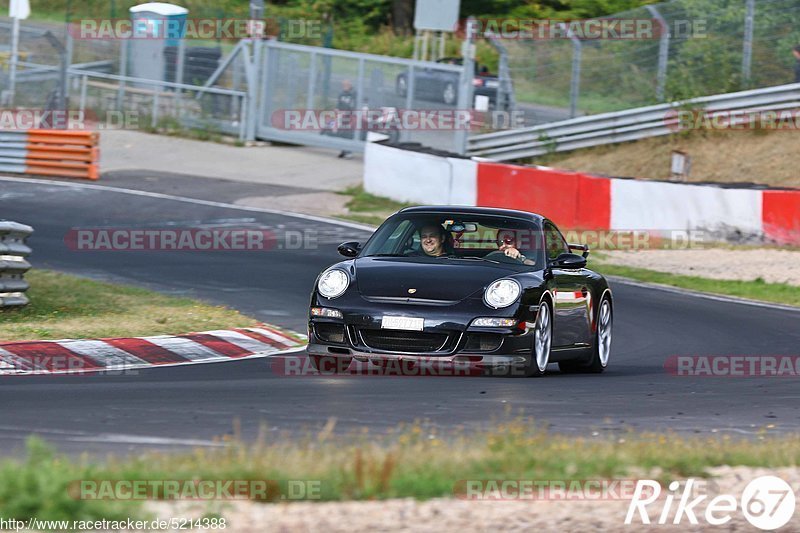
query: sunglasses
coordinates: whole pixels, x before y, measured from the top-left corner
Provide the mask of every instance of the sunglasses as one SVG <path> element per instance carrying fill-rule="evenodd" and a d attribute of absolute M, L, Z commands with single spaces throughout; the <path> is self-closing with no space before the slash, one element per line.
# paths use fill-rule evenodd
<path fill-rule="evenodd" d="M 515 241 L 514 237 L 507 236 L 497 240 L 497 244 L 500 245 L 504 245 L 502 244 L 508 245 L 512 245 L 516 242 Z"/>

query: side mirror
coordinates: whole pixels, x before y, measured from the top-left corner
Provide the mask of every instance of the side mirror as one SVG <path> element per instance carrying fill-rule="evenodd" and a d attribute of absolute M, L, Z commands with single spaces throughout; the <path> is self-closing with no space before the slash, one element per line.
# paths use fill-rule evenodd
<path fill-rule="evenodd" d="M 551 267 L 562 269 L 580 269 L 586 267 L 588 261 L 583 256 L 570 253 L 563 253 L 556 258 L 551 264 Z"/>
<path fill-rule="evenodd" d="M 352 241 L 340 244 L 337 249 L 339 254 L 346 257 L 353 257 L 357 256 L 361 248 L 360 242 Z"/>
<path fill-rule="evenodd" d="M 582 254 L 581 254 L 584 258 L 588 258 L 589 254 L 589 246 L 585 244 L 575 244 L 569 243 L 568 246 L 570 250 L 571 251 L 578 250 L 582 251 Z"/>

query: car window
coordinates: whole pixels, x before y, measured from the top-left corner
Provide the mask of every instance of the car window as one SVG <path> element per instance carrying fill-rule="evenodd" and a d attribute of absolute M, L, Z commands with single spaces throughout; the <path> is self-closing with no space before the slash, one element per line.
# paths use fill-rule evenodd
<path fill-rule="evenodd" d="M 401 242 L 406 239 L 409 232 L 413 230 L 413 223 L 409 220 L 402 220 L 396 227 L 387 238 L 377 249 L 376 254 L 387 254 L 400 253 L 403 247 Z"/>
<path fill-rule="evenodd" d="M 569 253 L 569 247 L 558 229 L 551 223 L 546 222 L 544 228 L 546 252 L 549 260 L 553 260 L 563 253 Z"/>

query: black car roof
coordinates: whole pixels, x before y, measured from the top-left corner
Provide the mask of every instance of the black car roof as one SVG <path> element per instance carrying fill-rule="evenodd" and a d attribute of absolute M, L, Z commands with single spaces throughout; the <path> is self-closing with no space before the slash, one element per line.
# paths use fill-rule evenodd
<path fill-rule="evenodd" d="M 494 215 L 512 217 L 541 222 L 545 218 L 541 215 L 525 211 L 499 208 L 485 207 L 459 206 L 454 206 L 450 205 L 446 206 L 438 205 L 440 206 L 417 206 L 405 208 L 398 212 L 403 214 L 418 213 L 444 214 L 458 212 L 456 213 L 473 214 Z"/>

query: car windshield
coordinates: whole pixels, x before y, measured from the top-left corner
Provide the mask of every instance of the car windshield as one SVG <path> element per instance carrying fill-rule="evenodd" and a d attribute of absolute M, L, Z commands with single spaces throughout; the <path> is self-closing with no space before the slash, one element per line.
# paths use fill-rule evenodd
<path fill-rule="evenodd" d="M 451 213 L 428 213 L 398 214 L 386 220 L 365 245 L 359 257 L 405 257 L 432 260 L 442 259 L 472 261 L 479 260 L 538 268 L 542 268 L 544 257 L 540 226 L 536 222 L 507 216 L 486 214 Z"/>

